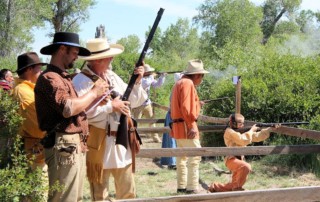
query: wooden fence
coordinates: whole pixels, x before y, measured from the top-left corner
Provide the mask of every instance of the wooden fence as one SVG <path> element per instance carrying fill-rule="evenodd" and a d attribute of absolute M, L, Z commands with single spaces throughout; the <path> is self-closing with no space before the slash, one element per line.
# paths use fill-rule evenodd
<path fill-rule="evenodd" d="M 214 202 L 216 201 L 231 202 L 235 201 L 239 202 L 256 201 L 262 202 L 269 201 L 283 201 L 287 202 L 306 201 L 320 201 L 320 186 L 311 186 L 307 187 L 280 188 L 264 190 L 238 191 L 218 193 L 198 194 L 148 198 L 140 198 L 128 200 L 117 200 L 120 201 L 130 201 L 134 202 L 155 201 L 171 202 L 194 201 L 210 201 Z M 235 148 L 219 147 L 186 148 L 141 149 L 137 157 L 146 158 L 180 156 L 212 156 L 241 155 L 263 155 L 286 154 L 297 154 L 320 153 L 320 144 L 313 145 L 291 145 L 269 146 L 252 146 Z M 320 131 L 309 130 L 307 129 L 287 127 L 280 127 L 274 132 L 281 134 L 303 138 L 307 138 L 316 140 L 320 140 Z M 198 119 L 199 121 L 212 124 L 210 125 L 200 125 L 199 128 L 200 132 L 221 131 L 221 132 L 225 129 L 228 118 L 224 118 L 210 117 L 201 115 Z M 156 127 L 152 128 L 138 128 L 139 133 L 145 133 L 156 132 L 161 133 L 170 131 L 170 127 Z M 163 123 L 165 119 L 138 119 L 138 123 Z M 164 110 L 168 110 L 167 107 L 156 104 L 154 106 Z M 250 126 L 256 123 L 252 121 L 246 121 L 246 126 Z"/>

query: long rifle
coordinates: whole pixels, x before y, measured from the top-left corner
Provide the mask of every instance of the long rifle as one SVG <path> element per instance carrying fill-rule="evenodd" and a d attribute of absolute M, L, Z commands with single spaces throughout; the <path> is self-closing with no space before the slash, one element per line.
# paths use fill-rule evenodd
<path fill-rule="evenodd" d="M 157 74 L 165 74 L 163 73 L 169 74 L 180 73 L 183 71 L 169 71 L 165 72 L 154 72 Z"/>
<path fill-rule="evenodd" d="M 256 126 L 260 128 L 273 127 L 275 127 L 277 125 L 286 126 L 291 125 L 289 126 L 300 125 L 306 125 L 310 123 L 308 122 L 285 122 L 281 123 L 257 123 Z M 245 127 L 243 128 L 235 129 L 235 131 L 242 133 L 249 131 L 252 128 L 250 127 Z"/>
<path fill-rule="evenodd" d="M 207 100 L 203 100 L 204 103 L 207 103 L 215 101 L 224 100 L 224 99 L 228 99 L 231 97 L 220 97 L 222 98 L 211 99 Z"/>
<path fill-rule="evenodd" d="M 143 65 L 143 61 L 153 37 L 163 14 L 164 10 L 162 7 L 158 12 L 157 16 L 148 36 L 139 58 L 135 66 L 138 67 L 142 65 Z M 122 145 L 126 148 L 128 148 L 129 141 L 127 121 L 125 114 L 121 114 L 119 122 L 120 122 L 117 133 L 116 144 L 118 144 Z M 138 77 L 138 75 L 135 75 L 133 71 L 130 80 L 124 94 L 123 93 L 122 99 L 123 101 L 127 101 Z M 138 124 L 134 121 L 135 126 Z M 141 137 L 137 137 L 138 139 Z"/>

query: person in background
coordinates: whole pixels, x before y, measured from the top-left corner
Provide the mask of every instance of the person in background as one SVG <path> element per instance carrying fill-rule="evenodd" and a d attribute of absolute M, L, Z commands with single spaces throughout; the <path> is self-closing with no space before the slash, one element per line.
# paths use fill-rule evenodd
<path fill-rule="evenodd" d="M 200 101 L 197 93 L 196 86 L 200 85 L 205 74 L 210 72 L 204 70 L 202 61 L 198 59 L 188 61 L 187 69 L 183 73 L 182 77 L 173 87 L 170 107 L 171 111 L 172 125 L 171 136 L 176 139 L 177 144 L 177 148 L 193 147 L 197 148 L 201 148 L 200 140 L 200 136 L 196 120 L 200 114 Z M 190 194 L 199 193 L 199 165 L 201 160 L 201 156 L 192 157 L 182 156 L 177 158 L 177 193 L 186 193 Z"/>
<path fill-rule="evenodd" d="M 91 91 L 79 97 L 74 89 L 71 79 L 71 76 L 66 70 L 73 68 L 74 63 L 78 56 L 88 56 L 91 54 L 89 50 L 80 46 L 78 34 L 67 32 L 58 32 L 54 34 L 53 43 L 42 48 L 40 52 L 45 55 L 51 55 L 50 63 L 37 80 L 35 88 L 35 103 L 39 126 L 42 131 L 46 131 L 46 136 L 42 142 L 45 149 L 45 160 L 48 167 L 49 185 L 51 190 L 49 191 L 48 202 L 61 202 L 59 201 L 69 202 L 82 201 L 83 195 L 83 185 L 85 174 L 85 157 L 87 149 L 86 143 L 88 136 L 88 123 L 85 110 L 91 103 L 105 95 L 108 88 L 107 84 L 97 81 Z M 63 189 L 54 189 L 57 185 Z"/>
<path fill-rule="evenodd" d="M 162 140 L 162 148 L 176 148 L 176 141 L 174 138 L 173 139 L 169 133 L 163 133 Z M 161 165 L 167 165 L 169 170 L 170 169 L 176 170 L 176 157 L 161 157 L 160 161 Z M 171 116 L 171 111 L 169 107 L 168 113 L 167 111 L 166 116 L 164 126 L 170 126 L 172 121 Z M 182 74 L 180 73 L 175 73 L 174 76 L 174 82 L 176 83 L 181 78 Z M 168 103 L 171 103 L 171 94 L 169 100 L 170 102 Z"/>
<path fill-rule="evenodd" d="M 40 141 L 45 136 L 45 132 L 41 131 L 38 124 L 36 111 L 35 104 L 34 92 L 35 84 L 41 72 L 42 72 L 41 67 L 47 64 L 42 62 L 41 62 L 36 52 L 27 52 L 22 54 L 17 57 L 17 70 L 18 78 L 15 78 L 14 85 L 12 92 L 13 97 L 18 100 L 20 108 L 19 112 L 23 120 L 19 133 L 22 138 L 25 154 L 26 152 L 27 156 L 31 161 L 31 170 L 34 170 L 38 168 L 41 169 L 43 174 L 41 179 L 44 187 L 48 186 L 48 180 L 47 165 L 45 164 L 44 149 Z M 43 191 L 43 199 L 47 199 L 47 193 Z"/>
<path fill-rule="evenodd" d="M 87 110 L 87 114 L 88 118 L 90 135 L 88 141 L 88 146 L 89 150 L 87 154 L 86 164 L 87 166 L 87 175 L 90 186 L 91 199 L 94 201 L 110 200 L 108 194 L 109 177 L 111 174 L 114 178 L 116 195 L 116 199 L 127 199 L 136 197 L 136 190 L 134 181 L 132 151 L 130 147 L 126 148 L 116 143 L 116 137 L 119 124 L 119 119 L 121 114 L 131 117 L 129 105 L 133 107 L 139 106 L 147 100 L 147 94 L 143 89 L 141 85 L 141 79 L 144 73 L 144 66 L 136 67 L 134 72 L 138 77 L 130 95 L 128 101 L 121 101 L 120 96 L 110 97 L 97 105 Z M 124 47 L 119 44 L 109 44 L 106 38 L 97 38 L 88 41 L 86 47 L 91 51 L 92 55 L 87 57 L 81 58 L 87 61 L 87 66 L 83 67 L 82 72 L 74 76 L 73 83 L 79 96 L 90 90 L 96 80 L 101 80 L 109 84 L 113 94 L 116 92 L 122 96 L 128 85 L 114 72 L 110 69 L 113 57 L 120 54 L 124 51 Z"/>
<path fill-rule="evenodd" d="M 41 67 L 47 64 L 42 62 L 41 62 L 36 52 L 28 52 L 23 54 L 22 54 L 17 57 L 17 70 L 18 78 L 15 79 L 15 85 L 13 89 L 13 96 L 19 101 L 20 105 L 20 113 L 24 120 L 23 120 L 21 128 L 19 133 L 23 139 L 24 147 L 26 154 L 30 157 L 34 155 L 36 156 L 32 165 L 31 165 L 34 170 L 38 166 L 42 169 L 46 169 L 44 158 L 43 147 L 40 142 L 43 137 L 45 136 L 45 132 L 40 130 L 37 120 L 37 116 L 36 112 L 35 103 L 34 92 L 35 84 L 41 72 L 42 72 Z"/>
<path fill-rule="evenodd" d="M 253 142 L 260 142 L 270 137 L 270 132 L 274 129 L 270 127 L 263 129 L 257 133 L 258 127 L 254 124 L 247 132 L 241 133 L 236 131 L 236 129 L 243 128 L 245 119 L 243 115 L 237 113 L 235 114 L 231 114 L 229 118 L 229 122 L 228 127 L 225 131 L 224 136 L 224 141 L 227 147 L 244 147 Z M 244 191 L 243 186 L 245 183 L 248 175 L 251 171 L 251 165 L 244 160 L 244 156 L 235 156 L 231 155 L 226 157 L 225 158 L 225 163 L 227 167 L 232 173 L 232 178 L 231 182 L 225 184 L 217 183 L 213 183 L 209 186 L 208 191 L 211 192 L 239 191 Z M 274 128 L 277 128 L 281 125 L 278 125 Z"/>
<path fill-rule="evenodd" d="M 150 119 L 154 117 L 153 107 L 152 106 L 152 102 L 150 98 L 150 95 L 151 87 L 155 88 L 159 88 L 163 85 L 165 81 L 166 73 L 160 74 L 159 78 L 155 80 L 155 75 L 154 73 L 155 69 L 153 68 L 148 64 L 144 64 L 145 72 L 145 73 L 142 79 L 142 86 L 144 90 L 148 93 L 148 98 L 142 105 L 135 108 L 132 108 L 133 117 L 137 119 L 139 119 L 143 116 L 148 119 Z M 151 136 L 154 142 L 159 143 L 162 141 L 159 137 L 158 133 L 152 133 Z M 153 123 L 154 124 L 150 124 L 150 127 L 154 127 L 157 126 Z"/>
<path fill-rule="evenodd" d="M 8 69 L 4 69 L 0 70 L 0 88 L 1 88 L 5 91 L 9 91 L 11 90 L 13 86 L 13 82 L 14 80 L 12 72 Z"/>

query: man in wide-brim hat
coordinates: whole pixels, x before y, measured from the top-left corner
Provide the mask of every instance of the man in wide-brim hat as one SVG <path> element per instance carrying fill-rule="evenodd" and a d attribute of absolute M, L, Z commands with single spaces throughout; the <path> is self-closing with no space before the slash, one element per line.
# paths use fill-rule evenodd
<path fill-rule="evenodd" d="M 35 88 L 35 102 L 39 126 L 42 131 L 46 131 L 46 136 L 42 142 L 45 149 L 46 164 L 48 165 L 49 184 L 51 188 L 57 181 L 63 188 L 61 191 L 56 189 L 49 195 L 48 201 L 81 201 L 83 194 L 83 186 L 85 171 L 85 166 L 86 142 L 88 135 L 88 124 L 85 109 L 95 100 L 100 98 L 106 91 L 108 87 L 106 83 L 98 83 L 87 93 L 81 96 L 78 96 L 72 84 L 71 77 L 66 70 L 73 67 L 75 60 L 80 56 L 88 56 L 91 54 L 89 50 L 80 46 L 78 34 L 67 32 L 58 32 L 54 34 L 53 43 L 42 48 L 40 52 L 46 55 L 51 55 L 50 64 L 47 65 L 47 69 L 39 76 Z"/>
<path fill-rule="evenodd" d="M 184 71 L 181 79 L 177 81 L 173 88 L 170 107 L 171 111 L 172 125 L 172 129 L 171 133 L 172 137 L 176 139 L 177 146 L 178 148 L 191 147 L 201 147 L 200 142 L 200 136 L 197 124 L 197 119 L 200 113 L 200 109 L 201 107 L 199 98 L 197 93 L 196 86 L 200 85 L 205 74 L 210 73 L 204 69 L 202 61 L 198 59 L 189 60 L 186 70 Z M 200 156 L 194 157 L 177 157 L 176 168 L 177 166 L 177 193 L 198 193 L 199 179 L 199 166 L 201 158 Z"/>
<path fill-rule="evenodd" d="M 30 166 L 32 170 L 39 168 L 43 171 L 45 177 L 47 177 L 47 167 L 45 163 L 44 151 L 43 147 L 40 142 L 43 137 L 45 136 L 45 132 L 40 130 L 38 125 L 35 104 L 34 92 L 35 84 L 41 72 L 42 72 L 41 67 L 47 64 L 43 63 L 35 52 L 27 52 L 22 54 L 17 57 L 17 68 L 16 73 L 18 74 L 18 78 L 15 78 L 13 91 L 12 92 L 14 98 L 18 100 L 20 109 L 19 112 L 23 120 L 22 124 L 20 127 L 19 134 L 22 138 L 24 149 L 28 158 L 33 162 Z M 46 179 L 42 184 L 47 185 L 48 181 Z"/>
<path fill-rule="evenodd" d="M 119 96 L 107 100 L 93 108 L 89 108 L 87 112 L 90 134 L 88 141 L 88 146 L 89 150 L 87 154 L 87 176 L 90 184 L 91 196 L 91 201 L 108 200 L 108 191 L 107 187 L 110 174 L 113 175 L 115 183 L 116 199 L 126 199 L 135 197 L 135 186 L 133 173 L 132 156 L 133 153 L 128 145 L 127 149 L 123 145 L 115 144 L 120 115 L 123 114 L 130 116 L 130 107 L 140 106 L 147 99 L 147 95 L 141 86 L 141 79 L 144 73 L 144 66 L 135 67 L 134 73 L 138 75 L 136 82 L 128 99 L 129 101 L 122 101 Z M 81 58 L 87 61 L 87 66 L 77 75 L 73 78 L 73 83 L 78 94 L 80 95 L 90 90 L 96 81 L 102 80 L 108 83 L 115 94 L 123 95 L 128 85 L 114 72 L 110 68 L 114 56 L 121 54 L 124 50 L 123 46 L 116 44 L 109 44 L 106 38 L 98 38 L 87 41 L 86 47 L 91 51 L 92 55 Z"/>

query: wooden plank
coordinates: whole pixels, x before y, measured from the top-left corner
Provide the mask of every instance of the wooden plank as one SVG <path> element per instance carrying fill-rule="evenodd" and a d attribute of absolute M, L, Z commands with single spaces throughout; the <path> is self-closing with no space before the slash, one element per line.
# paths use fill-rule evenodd
<path fill-rule="evenodd" d="M 283 134 L 287 135 L 292 136 L 303 138 L 307 138 L 316 140 L 320 140 L 320 131 L 311 130 L 307 129 L 299 128 L 288 127 L 282 126 L 282 127 L 275 129 L 275 133 Z"/>
<path fill-rule="evenodd" d="M 164 125 L 165 119 L 134 119 L 138 122 L 136 123 L 163 123 Z"/>
<path fill-rule="evenodd" d="M 203 115 L 201 115 L 198 117 L 198 121 L 204 121 L 202 122 L 212 123 L 223 124 L 227 125 L 227 124 L 229 120 L 229 118 L 225 118 L 211 117 Z"/>
<path fill-rule="evenodd" d="M 311 186 L 309 187 L 305 187 L 283 188 L 271 189 L 263 190 L 241 191 L 225 192 L 215 193 L 201 194 L 185 195 L 181 195 L 161 197 L 133 199 L 117 200 L 119 202 L 129 201 L 132 202 L 144 202 L 151 201 L 158 202 L 156 201 L 167 202 L 181 202 L 190 201 L 213 202 L 246 202 L 251 201 L 268 202 L 272 201 L 287 202 L 292 202 L 303 201 L 308 202 L 315 201 L 319 201 L 320 197 L 320 186 Z"/>
<path fill-rule="evenodd" d="M 160 157 L 185 156 L 224 156 L 233 155 L 237 156 L 242 155 L 261 155 L 284 154 L 299 154 L 316 153 L 320 153 L 320 145 L 285 145 L 281 146 L 260 146 L 238 147 L 213 147 L 191 148 L 167 148 L 145 149 L 141 149 L 137 157 L 148 158 Z"/>
<path fill-rule="evenodd" d="M 138 126 L 137 131 L 140 133 L 154 133 L 152 132 L 161 133 L 165 133 L 163 132 L 169 133 L 171 131 L 170 127 L 166 126 L 167 127 L 157 127 L 143 128 L 139 128 Z M 224 125 L 207 125 L 205 126 L 198 126 L 200 132 L 216 132 L 221 131 L 221 132 L 225 130 L 226 126 Z"/>
<path fill-rule="evenodd" d="M 320 140 L 320 131 L 311 130 L 307 129 L 283 126 L 275 130 L 276 133 L 282 134 L 290 136 L 298 137 L 303 138 L 307 138 L 316 140 Z M 209 123 L 222 124 L 228 125 L 227 124 L 230 118 L 225 118 L 211 117 L 203 115 L 199 115 L 198 120 L 201 121 Z M 258 123 L 258 122 L 247 120 L 245 122 L 245 126 L 248 127 L 252 126 L 254 124 Z M 153 103 L 155 107 L 166 108 L 165 106 L 162 106 L 156 103 Z M 206 130 L 206 132 L 209 132 L 209 130 Z M 163 131 L 158 131 L 161 132 Z"/>
<path fill-rule="evenodd" d="M 158 104 L 153 102 L 152 105 L 155 107 L 157 107 L 163 110 L 168 111 L 169 109 L 169 107 Z"/>

